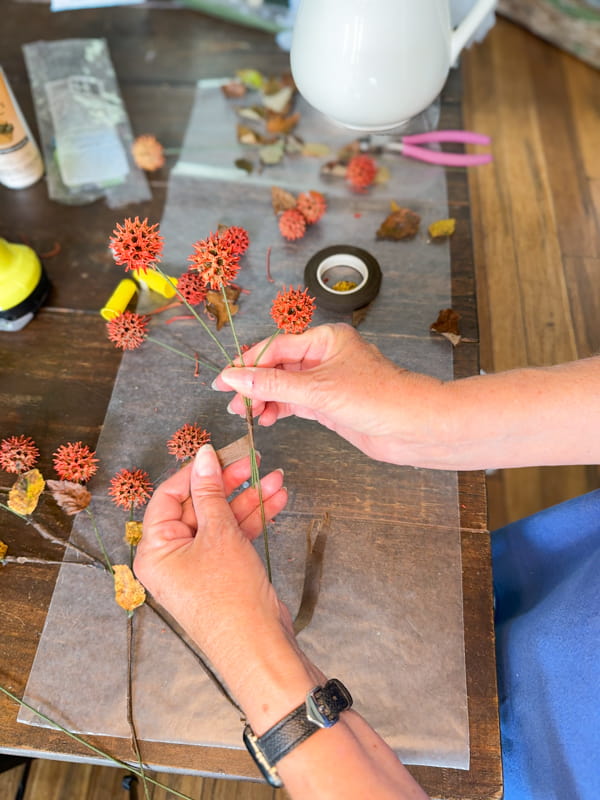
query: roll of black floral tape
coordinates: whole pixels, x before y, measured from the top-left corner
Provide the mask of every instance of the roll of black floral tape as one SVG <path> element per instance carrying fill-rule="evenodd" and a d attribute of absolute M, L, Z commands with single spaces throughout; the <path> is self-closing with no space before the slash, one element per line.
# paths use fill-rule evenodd
<path fill-rule="evenodd" d="M 377 260 L 366 250 L 350 245 L 335 245 L 323 249 L 314 254 L 306 265 L 304 275 L 305 285 L 316 300 L 317 306 L 340 312 L 348 312 L 364 307 L 376 297 L 380 287 L 382 274 Z"/>

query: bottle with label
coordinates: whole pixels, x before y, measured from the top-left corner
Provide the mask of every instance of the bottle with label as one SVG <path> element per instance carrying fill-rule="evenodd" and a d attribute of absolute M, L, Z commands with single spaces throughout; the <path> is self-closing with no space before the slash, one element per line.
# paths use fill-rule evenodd
<path fill-rule="evenodd" d="M 32 185 L 40 179 L 44 173 L 44 163 L 37 145 L 31 134 L 9 85 L 4 71 L 0 66 L 0 183 L 10 188 L 17 189 L 25 188 Z"/>

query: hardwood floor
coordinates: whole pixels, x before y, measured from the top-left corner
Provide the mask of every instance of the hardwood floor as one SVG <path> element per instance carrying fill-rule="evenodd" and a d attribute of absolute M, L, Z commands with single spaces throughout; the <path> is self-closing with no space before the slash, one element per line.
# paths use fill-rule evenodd
<path fill-rule="evenodd" d="M 473 48 L 464 56 L 464 127 L 492 135 L 494 159 L 493 166 L 471 170 L 469 176 L 473 215 L 473 234 L 478 283 L 482 368 L 490 372 L 525 365 L 540 365 L 587 356 L 600 351 L 600 127 L 598 103 L 600 80 L 597 72 L 501 18 L 483 44 Z M 500 471 L 488 476 L 490 529 L 600 485 L 598 466 Z M 118 769 L 34 760 L 22 800 L 126 800 L 131 796 L 120 784 L 125 773 Z M 264 785 L 186 776 L 163 775 L 165 784 L 198 800 L 273 800 L 275 791 Z M 11 800 L 15 797 L 23 767 L 0 775 L 0 798 Z M 154 788 L 151 800 L 167 800 L 167 792 Z"/>
<path fill-rule="evenodd" d="M 600 90 L 599 72 L 501 18 L 483 44 L 468 51 L 463 59 L 464 126 L 492 136 L 494 157 L 493 167 L 469 171 L 481 346 L 481 367 L 492 372 L 523 366 L 548 365 L 600 353 L 600 155 L 597 144 L 600 139 L 600 117 L 597 100 Z M 488 476 L 489 525 L 491 529 L 600 486 L 598 466 L 504 470 Z"/>

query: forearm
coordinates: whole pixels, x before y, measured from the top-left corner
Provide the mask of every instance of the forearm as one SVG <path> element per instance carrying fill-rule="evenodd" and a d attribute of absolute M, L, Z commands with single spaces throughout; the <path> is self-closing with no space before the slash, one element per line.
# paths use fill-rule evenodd
<path fill-rule="evenodd" d="M 329 729 L 319 730 L 294 749 L 276 765 L 288 792 L 294 800 L 340 800 L 362 800 L 366 797 L 388 798 L 396 800 L 424 800 L 427 796 L 392 751 L 360 715 L 352 710 L 341 714 L 338 722 Z M 299 650 L 293 641 L 284 635 L 279 641 L 271 639 L 267 654 L 255 654 L 241 661 L 248 666 L 242 673 L 239 668 L 240 658 L 236 658 L 237 667 L 224 666 L 224 675 L 254 732 L 260 736 L 304 701 L 308 692 L 317 685 L 322 685 L 327 679 Z"/>
<path fill-rule="evenodd" d="M 553 465 L 562 464 L 591 464 L 600 462 L 600 356 L 555 367 L 522 369 L 490 375 L 477 376 L 445 384 L 440 395 L 444 445 L 440 452 L 440 468 L 466 470 L 471 469 Z"/>

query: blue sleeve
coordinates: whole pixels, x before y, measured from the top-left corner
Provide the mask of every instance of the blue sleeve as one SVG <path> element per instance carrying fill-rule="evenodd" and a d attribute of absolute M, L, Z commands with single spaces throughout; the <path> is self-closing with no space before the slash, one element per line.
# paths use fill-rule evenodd
<path fill-rule="evenodd" d="M 492 549 L 496 615 L 496 641 L 505 791 L 505 800 L 599 800 L 600 789 L 600 490 L 550 508 L 492 533 Z"/>

